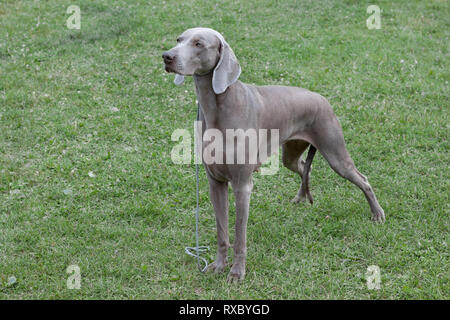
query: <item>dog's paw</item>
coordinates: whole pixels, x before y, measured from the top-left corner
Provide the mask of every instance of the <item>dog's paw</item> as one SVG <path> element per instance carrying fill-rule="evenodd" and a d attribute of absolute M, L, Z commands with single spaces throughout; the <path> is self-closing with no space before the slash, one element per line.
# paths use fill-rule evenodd
<path fill-rule="evenodd" d="M 245 266 L 239 265 L 233 265 L 228 275 L 227 279 L 228 283 L 238 283 L 245 279 Z"/>
<path fill-rule="evenodd" d="M 372 212 L 372 220 L 377 223 L 384 223 L 385 221 L 385 215 L 383 209 L 379 208 L 381 209 L 376 211 L 377 212 Z"/>
<path fill-rule="evenodd" d="M 306 196 L 301 196 L 297 194 L 291 201 L 293 203 L 295 203 L 306 202 L 307 200 Z"/>
<path fill-rule="evenodd" d="M 223 273 L 227 265 L 228 264 L 224 261 L 215 261 L 208 266 L 208 271 L 210 271 L 216 273 L 216 274 Z"/>

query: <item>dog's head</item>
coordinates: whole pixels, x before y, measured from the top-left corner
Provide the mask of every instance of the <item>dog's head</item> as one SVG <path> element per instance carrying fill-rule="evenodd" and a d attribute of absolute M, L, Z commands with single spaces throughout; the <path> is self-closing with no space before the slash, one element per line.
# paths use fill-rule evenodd
<path fill-rule="evenodd" d="M 163 57 L 166 71 L 176 73 L 175 84 L 180 85 L 184 80 L 184 76 L 203 75 L 213 72 L 212 83 L 213 90 L 217 94 L 223 93 L 227 88 L 237 80 L 240 74 L 241 70 L 240 66 L 232 50 L 221 34 L 212 29 L 206 28 L 193 28 L 185 31 L 177 38 L 177 45 L 171 49 L 163 53 Z"/>

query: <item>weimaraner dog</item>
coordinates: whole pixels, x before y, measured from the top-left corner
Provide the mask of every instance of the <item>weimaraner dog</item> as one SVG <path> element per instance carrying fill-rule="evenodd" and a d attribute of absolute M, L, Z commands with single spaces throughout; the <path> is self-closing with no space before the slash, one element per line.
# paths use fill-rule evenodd
<path fill-rule="evenodd" d="M 317 148 L 327 161 L 333 170 L 359 187 L 363 192 L 370 206 L 373 221 L 384 222 L 385 216 L 366 177 L 357 170 L 346 148 L 341 127 L 328 101 L 320 95 L 302 88 L 283 86 L 257 86 L 245 84 L 238 80 L 241 72 L 240 66 L 232 50 L 221 34 L 209 28 L 193 28 L 185 31 L 178 37 L 176 46 L 163 54 L 166 71 L 175 73 L 175 83 L 179 85 L 183 82 L 185 76 L 193 76 L 199 104 L 199 118 L 203 125 L 203 129 L 217 129 L 225 134 L 225 129 L 279 129 L 279 143 L 282 147 L 282 162 L 287 168 L 300 175 L 302 182 L 300 189 L 293 202 L 308 200 L 312 203 L 312 198 L 308 189 L 308 179 L 312 160 Z M 236 204 L 236 213 L 234 253 L 233 263 L 227 281 L 238 282 L 245 277 L 246 243 L 246 234 L 250 197 L 253 185 L 252 174 L 260 166 L 260 162 L 253 164 L 249 163 L 239 164 L 204 163 L 210 187 L 210 197 L 215 211 L 218 241 L 218 249 L 216 259 L 209 268 L 217 273 L 223 272 L 226 266 L 229 245 L 228 224 L 228 185 L 230 181 L 235 196 Z M 301 159 L 302 153 L 310 146 L 306 160 Z M 204 141 L 202 149 L 209 143 Z"/>

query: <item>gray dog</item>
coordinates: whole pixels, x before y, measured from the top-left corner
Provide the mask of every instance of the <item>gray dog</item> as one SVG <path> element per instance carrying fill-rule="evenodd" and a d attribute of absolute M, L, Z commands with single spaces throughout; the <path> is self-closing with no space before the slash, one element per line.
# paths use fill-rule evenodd
<path fill-rule="evenodd" d="M 163 54 L 166 71 L 176 73 L 175 83 L 179 85 L 183 82 L 185 76 L 193 76 L 199 103 L 199 118 L 203 125 L 203 130 L 215 128 L 225 134 L 225 129 L 279 129 L 279 142 L 282 147 L 282 161 L 285 166 L 300 175 L 302 182 L 300 189 L 293 202 L 308 200 L 312 203 L 312 198 L 308 189 L 308 181 L 312 160 L 317 148 L 327 161 L 333 170 L 359 187 L 363 192 L 370 206 L 373 221 L 384 222 L 385 216 L 366 177 L 357 170 L 346 148 L 341 127 L 328 101 L 320 95 L 302 88 L 282 86 L 257 86 L 245 84 L 238 80 L 241 72 L 240 66 L 232 50 L 221 34 L 209 28 L 191 28 L 182 33 L 177 40 L 177 45 Z M 218 248 L 216 260 L 210 265 L 210 269 L 218 273 L 223 272 L 226 266 L 229 245 L 228 224 L 228 185 L 230 181 L 236 200 L 236 213 L 234 253 L 234 261 L 228 276 L 228 282 L 238 282 L 245 277 L 246 243 L 246 234 L 250 197 L 253 185 L 252 173 L 259 168 L 260 163 L 252 164 L 208 164 L 204 163 L 210 187 L 210 197 L 215 211 L 218 239 Z M 310 146 L 306 160 L 301 159 L 302 153 Z M 204 141 L 203 148 L 208 144 Z"/>

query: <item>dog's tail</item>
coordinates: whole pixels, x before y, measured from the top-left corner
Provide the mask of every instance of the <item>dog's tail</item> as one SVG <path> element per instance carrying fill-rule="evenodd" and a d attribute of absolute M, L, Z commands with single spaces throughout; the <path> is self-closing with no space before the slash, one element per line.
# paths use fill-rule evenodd
<path fill-rule="evenodd" d="M 311 169 L 311 165 L 317 149 L 311 144 L 308 153 L 305 163 L 302 176 L 302 184 L 301 189 L 303 189 L 301 193 L 302 193 L 307 196 L 311 204 L 313 204 L 313 199 L 310 193 L 309 188 L 309 177 Z"/>

